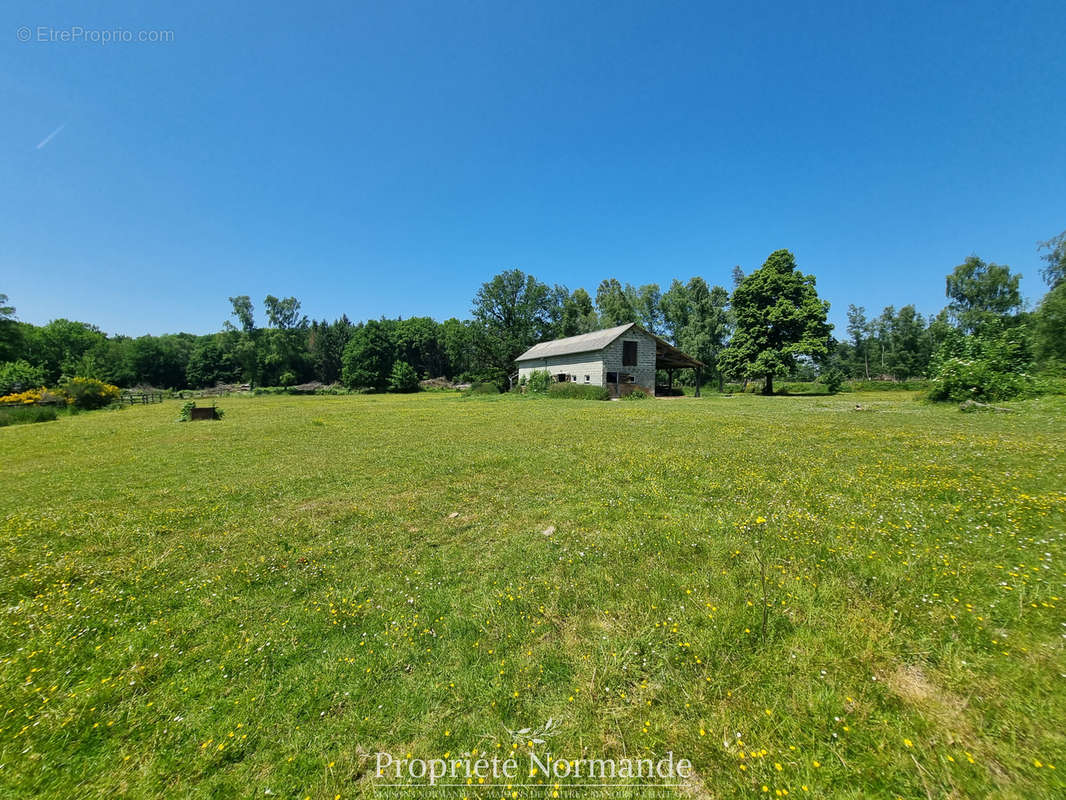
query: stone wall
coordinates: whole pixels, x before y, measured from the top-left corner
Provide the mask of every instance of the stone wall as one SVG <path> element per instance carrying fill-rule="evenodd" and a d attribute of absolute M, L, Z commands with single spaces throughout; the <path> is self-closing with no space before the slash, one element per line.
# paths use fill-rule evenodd
<path fill-rule="evenodd" d="M 640 331 L 633 330 L 624 334 L 607 346 L 603 351 L 603 369 L 606 387 L 614 393 L 614 385 L 606 385 L 606 374 L 612 372 L 619 373 L 619 396 L 624 395 L 637 387 L 649 395 L 654 395 L 655 379 L 656 344 L 654 339 Z M 637 366 L 623 366 L 623 344 L 627 341 L 637 341 Z M 630 374 L 634 379 L 630 382 L 623 378 Z"/>

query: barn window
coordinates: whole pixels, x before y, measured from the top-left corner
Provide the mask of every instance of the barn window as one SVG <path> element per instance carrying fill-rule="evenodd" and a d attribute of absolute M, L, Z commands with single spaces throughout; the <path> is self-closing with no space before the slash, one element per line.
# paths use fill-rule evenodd
<path fill-rule="evenodd" d="M 621 378 L 623 383 L 635 383 L 635 375 L 626 373 L 628 374 L 622 374 Z"/>
<path fill-rule="evenodd" d="M 590 375 L 585 375 L 584 378 L 584 382 L 586 383 L 590 383 Z"/>
<path fill-rule="evenodd" d="M 608 372 L 606 375 L 606 379 L 607 383 L 618 383 L 618 374 L 615 372 Z"/>
<path fill-rule="evenodd" d="M 563 383 L 568 381 L 569 375 L 560 373 L 555 376 L 557 382 Z"/>
<path fill-rule="evenodd" d="M 635 341 L 623 341 L 623 357 L 622 362 L 623 366 L 637 366 L 637 349 L 638 343 Z"/>

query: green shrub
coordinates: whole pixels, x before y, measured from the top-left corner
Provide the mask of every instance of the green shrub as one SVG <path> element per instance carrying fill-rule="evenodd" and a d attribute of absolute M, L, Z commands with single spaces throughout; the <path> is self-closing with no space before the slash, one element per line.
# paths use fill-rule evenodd
<path fill-rule="evenodd" d="M 468 392 L 469 394 L 480 395 L 496 395 L 500 393 L 498 386 L 490 382 L 473 383 Z"/>
<path fill-rule="evenodd" d="M 87 410 L 98 409 L 118 401 L 120 396 L 120 390 L 116 386 L 91 378 L 75 377 L 66 381 L 60 388 L 69 397 L 69 402 L 77 408 Z"/>
<path fill-rule="evenodd" d="M 318 388 L 314 392 L 315 395 L 324 395 L 335 396 L 352 394 L 352 391 L 340 384 L 335 383 Z"/>
<path fill-rule="evenodd" d="M 59 414 L 54 407 L 46 406 L 30 406 L 0 408 L 0 427 L 22 424 L 26 424 L 56 420 Z"/>
<path fill-rule="evenodd" d="M 558 399 L 603 400 L 609 400 L 608 390 L 604 387 L 565 382 L 551 384 L 547 393 L 548 397 Z"/>
<path fill-rule="evenodd" d="M 942 360 L 928 396 L 933 401 L 956 401 L 975 400 L 979 402 L 998 401 L 1039 394 L 1039 387 L 1028 374 L 1010 372 L 999 369 L 989 359 L 969 359 L 953 357 Z"/>
<path fill-rule="evenodd" d="M 1050 375 L 1047 375 L 1034 378 L 1034 390 L 1040 394 L 1051 394 L 1066 395 L 1066 377 Z"/>
<path fill-rule="evenodd" d="M 787 383 L 777 383 L 774 387 L 774 394 L 783 396 L 786 395 L 801 395 L 822 394 L 826 394 L 826 388 L 824 384 L 812 382 L 791 382 Z"/>
<path fill-rule="evenodd" d="M 943 401 L 999 401 L 1039 394 L 1041 388 L 1029 373 L 1032 363 L 1031 343 L 1026 327 L 993 320 L 981 326 L 980 330 L 970 334 L 955 333 L 944 339 L 931 363 L 933 379 L 929 399 Z"/>
<path fill-rule="evenodd" d="M 412 366 L 405 361 L 399 360 L 394 363 L 389 382 L 389 387 L 390 391 L 402 393 L 409 393 L 419 391 L 419 382 L 418 375 Z"/>
<path fill-rule="evenodd" d="M 844 382 L 844 374 L 840 369 L 833 367 L 826 371 L 821 379 L 830 394 L 837 394 L 841 389 Z"/>
<path fill-rule="evenodd" d="M 726 383 L 723 388 L 723 391 L 728 394 L 755 393 L 761 390 L 761 382 L 753 381 L 749 381 L 746 383 Z"/>
<path fill-rule="evenodd" d="M 923 379 L 914 379 L 903 381 L 879 380 L 855 380 L 849 381 L 845 384 L 846 390 L 857 392 L 878 391 L 923 391 L 931 387 L 930 381 Z"/>
<path fill-rule="evenodd" d="M 635 389 L 622 397 L 623 400 L 642 400 L 649 399 L 650 396 L 644 391 L 639 389 Z"/>
<path fill-rule="evenodd" d="M 178 419 L 179 422 L 186 422 L 191 421 L 193 409 L 197 408 L 195 401 L 187 401 L 183 406 Z M 223 409 L 216 407 L 214 409 L 214 419 L 221 420 L 224 415 Z"/>
<path fill-rule="evenodd" d="M 526 386 L 529 393 L 534 394 L 544 394 L 548 392 L 552 382 L 551 374 L 546 370 L 535 370 L 530 373 Z"/>
<path fill-rule="evenodd" d="M 16 361 L 0 364 L 0 396 L 21 392 L 44 385 L 46 381 L 44 371 L 21 359 Z"/>
<path fill-rule="evenodd" d="M 270 396 L 283 395 L 300 396 L 323 395 L 345 395 L 366 393 L 366 390 L 349 389 L 341 384 L 320 384 L 316 382 L 306 384 L 283 386 L 260 386 L 251 390 L 252 396 Z"/>

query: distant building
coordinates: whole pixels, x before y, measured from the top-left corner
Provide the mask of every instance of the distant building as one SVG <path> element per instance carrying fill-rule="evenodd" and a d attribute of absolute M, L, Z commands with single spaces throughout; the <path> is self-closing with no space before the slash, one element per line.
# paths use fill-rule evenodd
<path fill-rule="evenodd" d="M 697 373 L 697 397 L 699 390 L 699 373 L 703 364 L 633 322 L 620 326 L 534 345 L 516 359 L 519 369 L 519 380 L 527 379 L 535 369 L 550 372 L 553 381 L 606 387 L 613 397 L 621 397 L 637 388 L 650 395 L 656 394 L 656 370 L 666 371 L 671 385 L 674 369 L 693 368 Z"/>

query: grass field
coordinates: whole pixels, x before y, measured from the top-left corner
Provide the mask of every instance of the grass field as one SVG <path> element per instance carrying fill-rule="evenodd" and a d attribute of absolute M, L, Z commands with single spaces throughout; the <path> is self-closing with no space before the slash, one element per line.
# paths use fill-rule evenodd
<path fill-rule="evenodd" d="M 178 424 L 178 401 L 1 429 L 0 797 L 358 797 L 373 794 L 373 752 L 431 757 L 522 748 L 507 731 L 557 722 L 558 734 L 535 747 L 566 758 L 674 753 L 695 765 L 682 797 L 957 797 L 1049 798 L 1066 796 L 1066 567 L 1066 399 L 1019 402 L 1014 414 L 963 414 L 896 394 L 835 397 L 720 397 L 617 403 L 448 395 L 226 398 L 224 421 Z M 469 797 L 545 797 L 555 788 L 474 784 Z M 763 634 L 759 558 L 767 565 L 767 622 Z"/>

